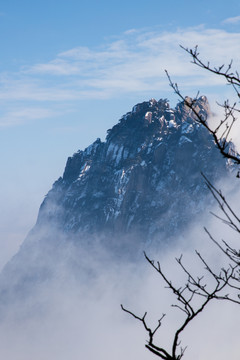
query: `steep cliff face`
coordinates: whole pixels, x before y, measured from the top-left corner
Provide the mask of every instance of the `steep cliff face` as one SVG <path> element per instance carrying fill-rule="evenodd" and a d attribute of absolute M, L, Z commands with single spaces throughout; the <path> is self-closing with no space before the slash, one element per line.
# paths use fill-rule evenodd
<path fill-rule="evenodd" d="M 201 170 L 213 182 L 221 177 L 226 170 L 226 164 L 219 154 L 210 136 L 204 127 L 194 122 L 193 115 L 189 109 L 183 103 L 179 103 L 175 109 L 171 109 L 167 100 L 152 100 L 135 105 L 132 110 L 121 118 L 118 124 L 108 131 L 106 142 L 101 142 L 99 138 L 91 145 L 83 151 L 78 152 L 68 159 L 63 176 L 57 180 L 41 206 L 36 228 L 49 224 L 56 227 L 66 233 L 75 234 L 78 239 L 100 237 L 110 245 L 114 242 L 125 244 L 134 242 L 134 246 L 141 243 L 157 242 L 161 243 L 166 237 L 173 236 L 184 228 L 195 215 L 203 211 L 203 206 L 207 192 L 200 174 Z M 207 98 L 203 96 L 198 99 L 196 107 L 202 117 L 207 118 L 210 112 Z"/>

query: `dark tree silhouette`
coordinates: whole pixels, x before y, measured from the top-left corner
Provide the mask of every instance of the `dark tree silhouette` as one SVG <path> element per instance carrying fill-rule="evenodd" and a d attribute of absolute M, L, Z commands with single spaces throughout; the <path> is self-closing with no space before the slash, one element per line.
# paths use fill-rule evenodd
<path fill-rule="evenodd" d="M 185 275 L 186 279 L 183 285 L 179 287 L 174 284 L 172 280 L 168 279 L 159 262 L 153 262 L 144 252 L 144 255 L 149 264 L 156 270 L 163 280 L 167 288 L 176 296 L 176 304 L 171 305 L 185 314 L 182 322 L 175 332 L 171 342 L 171 352 L 167 351 L 165 345 L 156 345 L 154 337 L 162 324 L 165 314 L 162 315 L 154 329 L 150 328 L 147 323 L 147 312 L 142 317 L 120 305 L 123 310 L 141 322 L 148 334 L 148 338 L 146 348 L 154 354 L 164 360 L 179 360 L 183 357 L 186 347 L 181 346 L 180 336 L 186 328 L 207 306 L 212 300 L 223 300 L 232 302 L 236 304 L 240 304 L 240 250 L 235 249 L 228 241 L 224 240 L 220 241 L 215 239 L 209 231 L 205 227 L 205 230 L 211 240 L 225 255 L 228 261 L 228 265 L 224 267 L 224 265 L 218 273 L 197 250 L 196 254 L 208 275 L 196 277 L 183 263 L 182 255 L 176 260 Z M 176 83 L 173 83 L 167 71 L 166 72 L 171 87 L 189 109 L 192 114 L 195 121 L 203 125 L 209 132 L 212 136 L 215 143 L 220 152 L 226 159 L 230 159 L 236 165 L 240 165 L 240 156 L 231 142 L 231 133 L 240 111 L 237 105 L 240 99 L 240 78 L 237 71 L 232 71 L 232 61 L 226 66 L 212 67 L 209 62 L 205 63 L 200 58 L 197 45 L 194 49 L 185 48 L 181 46 L 191 57 L 193 63 L 201 68 L 225 79 L 227 83 L 234 89 L 237 99 L 232 105 L 229 100 L 219 105 L 223 110 L 223 116 L 218 125 L 213 130 L 210 126 L 206 118 L 201 115 L 197 108 L 196 104 L 199 94 L 193 99 L 184 96 Z M 235 231 L 240 235 L 240 219 L 220 190 L 219 190 L 202 174 L 205 183 L 218 205 L 221 211 L 222 216 L 212 214 L 218 219 Z M 239 170 L 236 177 L 240 177 Z"/>

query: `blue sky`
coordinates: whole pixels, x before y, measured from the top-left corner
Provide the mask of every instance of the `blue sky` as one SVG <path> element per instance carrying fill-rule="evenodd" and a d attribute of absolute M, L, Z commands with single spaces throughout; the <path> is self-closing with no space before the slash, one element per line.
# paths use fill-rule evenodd
<path fill-rule="evenodd" d="M 218 65 L 233 58 L 236 66 L 239 70 L 240 38 L 240 0 L 231 0 L 227 2 L 211 1 L 164 1 L 158 0 L 140 1 L 54 0 L 20 0 L 1 0 L 0 5 L 0 42 L 1 46 L 0 69 L 0 139 L 1 153 L 0 164 L 2 173 L 0 195 L 1 199 L 0 240 L 4 247 L 3 254 L 4 261 L 15 250 L 35 221 L 40 203 L 54 181 L 62 175 L 67 157 L 79 149 L 83 149 L 98 137 L 104 138 L 107 129 L 114 125 L 122 115 L 130 110 L 134 104 L 152 98 L 169 98 L 173 107 L 178 100 L 169 87 L 164 71 L 167 68 L 172 77 L 180 86 L 185 94 L 195 95 L 198 89 L 212 101 L 229 96 L 229 90 L 223 86 L 220 80 L 210 76 L 192 65 L 188 56 L 179 48 L 179 44 L 190 47 L 198 45 L 203 57 Z"/>

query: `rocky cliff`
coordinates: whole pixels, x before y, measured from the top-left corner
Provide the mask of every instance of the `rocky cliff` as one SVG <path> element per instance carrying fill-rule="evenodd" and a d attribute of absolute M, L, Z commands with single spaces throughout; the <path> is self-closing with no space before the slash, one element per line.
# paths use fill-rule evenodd
<path fill-rule="evenodd" d="M 38 292 L 43 283 L 56 276 L 66 279 L 66 267 L 91 276 L 97 271 L 98 265 L 92 265 L 89 256 L 97 249 L 98 255 L 102 248 L 109 250 L 112 258 L 126 259 L 151 247 L 163 251 L 165 247 L 173 244 L 196 216 L 200 216 L 205 210 L 208 193 L 200 174 L 201 170 L 213 183 L 225 174 L 228 167 L 225 160 L 221 157 L 206 129 L 194 121 L 193 115 L 183 102 L 178 104 L 175 109 L 171 109 L 167 100 L 163 99 L 158 101 L 152 100 L 133 106 L 132 111 L 125 114 L 113 128 L 109 130 L 105 142 L 98 139 L 83 151 L 79 151 L 68 159 L 64 173 L 54 184 L 41 205 L 36 225 L 25 240 L 18 253 L 7 265 L 0 276 L 0 305 L 4 308 L 9 302 L 14 303 L 16 298 L 18 302 L 27 301 L 31 298 L 34 289 Z M 210 113 L 208 101 L 203 95 L 197 102 L 197 108 L 202 117 L 206 119 Z M 105 252 L 96 258 L 107 261 Z"/>
<path fill-rule="evenodd" d="M 36 227 L 43 227 L 46 223 L 56 227 L 66 233 L 73 233 L 80 239 L 87 236 L 91 238 L 97 237 L 104 238 L 110 247 L 112 242 L 128 245 L 140 243 L 160 242 L 180 231 L 198 214 L 203 211 L 206 192 L 200 172 L 202 171 L 213 182 L 221 177 L 226 170 L 226 164 L 217 151 L 211 137 L 205 128 L 195 122 L 192 113 L 183 103 L 179 103 L 175 109 L 171 109 L 167 100 L 163 99 L 158 100 L 152 99 L 137 105 L 120 119 L 119 123 L 109 130 L 105 143 L 98 139 L 83 151 L 79 151 L 68 159 L 64 173 L 55 183 L 41 206 Z M 210 112 L 207 98 L 203 96 L 198 99 L 197 108 L 202 117 L 207 118 Z"/>

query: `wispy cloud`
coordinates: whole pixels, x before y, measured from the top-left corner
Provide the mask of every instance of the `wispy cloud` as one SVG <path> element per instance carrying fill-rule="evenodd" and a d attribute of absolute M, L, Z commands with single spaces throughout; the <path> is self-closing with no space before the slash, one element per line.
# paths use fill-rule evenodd
<path fill-rule="evenodd" d="M 67 75 L 79 74 L 79 69 L 77 65 L 75 64 L 71 64 L 66 61 L 62 59 L 57 59 L 45 64 L 37 64 L 35 65 L 31 68 L 27 70 L 26 69 L 26 73 L 36 73 L 43 74 L 62 75 L 60 76 Z"/>
<path fill-rule="evenodd" d="M 234 16 L 236 17 L 231 17 L 224 20 L 223 23 L 226 24 L 236 24 L 240 22 L 240 16 Z"/>
<path fill-rule="evenodd" d="M 168 96 L 167 92 L 171 90 L 168 85 L 164 70 L 168 70 L 174 80 L 178 82 L 184 90 L 189 93 L 205 87 L 209 88 L 217 86 L 220 80 L 199 69 L 190 63 L 190 58 L 178 45 L 192 47 L 198 45 L 204 60 L 210 61 L 215 65 L 222 65 L 226 60 L 226 53 L 231 58 L 236 57 L 235 67 L 239 67 L 237 56 L 240 52 L 240 33 L 230 33 L 223 30 L 206 29 L 201 26 L 196 28 L 186 29 L 180 29 L 175 32 L 143 31 L 132 29 L 96 48 L 83 47 L 79 46 L 58 54 L 56 58 L 44 63 L 38 63 L 20 69 L 18 73 L 6 74 L 0 74 L 0 101 L 6 107 L 13 102 L 27 103 L 27 109 L 34 102 L 50 103 L 65 102 L 67 108 L 67 103 L 87 99 L 109 99 L 130 94 L 138 94 L 142 97 L 151 96 L 153 92 L 164 92 L 164 96 Z"/>
<path fill-rule="evenodd" d="M 49 109 L 40 107 L 22 107 L 24 108 L 19 108 L 12 111 L 7 112 L 2 116 L 0 118 L 0 127 L 19 125 L 26 122 L 38 119 L 56 117 L 54 116 L 60 115 L 60 112 L 54 111 L 53 109 Z"/>

